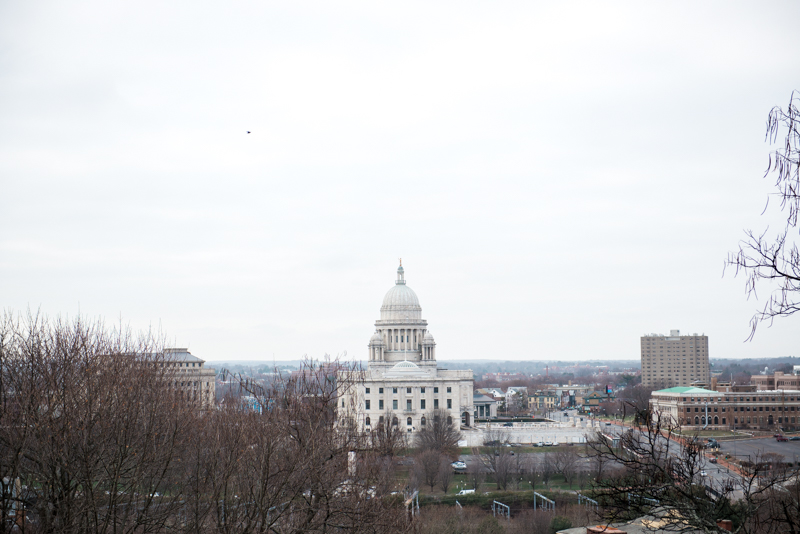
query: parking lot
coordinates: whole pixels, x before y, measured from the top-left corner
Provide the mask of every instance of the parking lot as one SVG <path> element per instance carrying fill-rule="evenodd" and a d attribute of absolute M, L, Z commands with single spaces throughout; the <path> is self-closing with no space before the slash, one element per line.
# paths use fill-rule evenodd
<path fill-rule="evenodd" d="M 788 462 L 797 463 L 800 459 L 800 441 L 793 441 L 779 442 L 774 437 L 764 438 L 729 441 L 720 441 L 720 452 L 736 457 L 740 460 L 746 460 L 754 461 L 757 456 L 767 453 L 776 453 L 784 456 L 784 461 Z"/>

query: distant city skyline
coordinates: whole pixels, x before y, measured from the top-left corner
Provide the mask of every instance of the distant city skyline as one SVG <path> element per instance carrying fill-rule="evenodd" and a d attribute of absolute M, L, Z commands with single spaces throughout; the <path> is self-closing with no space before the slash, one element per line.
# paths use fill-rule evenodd
<path fill-rule="evenodd" d="M 137 330 L 161 329 L 169 342 L 207 361 L 290 360 L 327 354 L 365 361 L 373 325 L 400 258 L 435 338 L 437 360 L 638 360 L 640 336 L 676 329 L 708 335 L 710 359 L 778 357 L 797 354 L 800 317 L 781 318 L 748 341 L 750 316 L 764 302 L 745 299 L 744 279 L 723 274 L 723 261 L 749 227 L 759 233 L 780 218 L 773 205 L 762 215 L 773 181 L 762 177 L 772 148 L 764 140 L 766 115 L 799 88 L 796 21 L 800 3 L 543 4 L 375 3 L 243 4 L 140 2 L 122 5 L 91 0 L 83 4 L 5 2 L 0 7 L 3 54 L 0 88 L 0 311 L 97 318 Z"/>

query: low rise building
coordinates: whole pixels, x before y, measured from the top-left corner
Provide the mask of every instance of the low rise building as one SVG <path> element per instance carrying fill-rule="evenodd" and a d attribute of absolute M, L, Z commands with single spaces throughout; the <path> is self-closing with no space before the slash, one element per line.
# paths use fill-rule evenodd
<path fill-rule="evenodd" d="M 538 391 L 528 396 L 528 406 L 530 410 L 551 410 L 560 405 L 560 397 L 553 391 Z"/>
<path fill-rule="evenodd" d="M 474 417 L 476 419 L 480 418 L 483 419 L 492 419 L 497 417 L 497 409 L 498 401 L 488 396 L 476 392 L 473 395 Z"/>
<path fill-rule="evenodd" d="M 729 430 L 733 429 L 768 430 L 800 430 L 800 390 L 785 390 L 742 392 L 720 392 L 702 388 L 682 387 L 674 387 L 653 392 L 650 403 L 654 416 L 665 424 L 676 425 L 690 429 Z"/>
<path fill-rule="evenodd" d="M 756 391 L 766 391 L 788 389 L 800 389 L 800 376 L 793 374 L 785 374 L 782 372 L 775 372 L 772 374 L 756 375 L 752 375 L 750 380 L 751 384 L 756 386 Z"/>

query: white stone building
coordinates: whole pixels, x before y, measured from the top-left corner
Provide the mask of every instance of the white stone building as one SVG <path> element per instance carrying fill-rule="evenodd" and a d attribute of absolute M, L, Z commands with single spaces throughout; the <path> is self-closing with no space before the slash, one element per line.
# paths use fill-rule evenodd
<path fill-rule="evenodd" d="M 460 419 L 464 425 L 471 426 L 473 415 L 473 374 L 471 370 L 447 370 L 437 368 L 436 345 L 424 319 L 417 295 L 406 283 L 402 264 L 398 267 L 396 284 L 385 294 L 380 311 L 380 319 L 375 322 L 375 332 L 369 342 L 368 366 L 363 379 L 344 394 L 340 406 L 345 416 L 354 416 L 365 430 L 373 429 L 383 421 L 405 427 L 408 432 L 415 432 L 427 424 L 426 416 L 435 409 L 446 410 L 456 423 Z"/>
<path fill-rule="evenodd" d="M 187 348 L 168 348 L 164 350 L 162 365 L 166 366 L 169 373 L 167 377 L 173 387 L 179 391 L 182 398 L 197 405 L 200 409 L 209 409 L 215 406 L 216 387 L 215 378 L 216 374 L 214 368 L 204 368 L 205 361 L 191 354 Z"/>

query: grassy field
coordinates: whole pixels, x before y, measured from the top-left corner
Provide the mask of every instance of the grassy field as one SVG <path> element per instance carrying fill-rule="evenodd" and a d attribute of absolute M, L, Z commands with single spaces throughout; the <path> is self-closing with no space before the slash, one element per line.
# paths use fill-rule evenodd
<path fill-rule="evenodd" d="M 580 491 L 581 489 L 577 481 L 573 480 L 571 485 L 566 484 L 563 476 L 559 475 L 554 475 L 547 486 L 541 481 L 541 477 L 531 485 L 529 481 L 523 481 L 518 484 L 509 484 L 506 491 L 511 492 L 529 492 L 533 490 L 540 492 L 553 491 Z M 451 486 L 448 490 L 447 495 L 456 495 L 463 489 L 473 489 L 469 481 L 467 476 L 459 474 L 454 476 L 453 482 Z M 482 484 L 475 494 L 481 494 L 501 491 L 489 476 L 486 481 Z M 420 495 L 439 496 L 443 496 L 446 494 L 437 486 L 432 490 L 428 485 L 424 485 L 419 488 Z M 403 487 L 406 483 L 405 477 L 398 479 L 398 487 Z"/>

